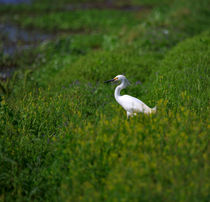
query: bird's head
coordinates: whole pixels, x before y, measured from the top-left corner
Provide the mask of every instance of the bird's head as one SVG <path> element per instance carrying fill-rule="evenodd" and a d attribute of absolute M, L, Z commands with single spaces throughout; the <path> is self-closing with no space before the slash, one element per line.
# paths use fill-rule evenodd
<path fill-rule="evenodd" d="M 103 82 L 106 83 L 118 81 L 120 81 L 126 83 L 128 86 L 130 84 L 126 77 L 123 75 L 117 75 L 117 76 L 110 80 Z"/>

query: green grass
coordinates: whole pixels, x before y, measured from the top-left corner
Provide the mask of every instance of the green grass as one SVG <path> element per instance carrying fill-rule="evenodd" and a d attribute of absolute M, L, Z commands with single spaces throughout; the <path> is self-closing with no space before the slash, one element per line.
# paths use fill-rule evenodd
<path fill-rule="evenodd" d="M 201 35 L 195 37 L 195 38 L 187 40 L 175 47 L 163 60 L 160 65 L 161 68 L 156 73 L 156 77 L 154 77 L 153 88 L 154 99 L 166 99 L 169 101 L 170 107 L 175 106 L 180 106 L 184 104 L 191 110 L 202 111 L 206 112 L 208 107 L 209 96 L 209 90 L 208 86 L 210 81 L 209 78 L 209 57 L 210 51 L 209 47 L 210 41 L 210 32 L 206 32 Z M 183 104 L 183 95 L 186 99 Z"/>
<path fill-rule="evenodd" d="M 54 31 L 59 30 L 68 30 L 74 32 L 85 32 L 105 30 L 106 31 L 115 26 L 116 29 L 124 25 L 131 26 L 137 24 L 138 21 L 135 18 L 135 14 L 128 12 L 121 11 L 99 10 L 84 10 L 82 11 L 73 11 L 69 12 L 69 11 L 65 12 L 65 11 L 53 13 L 49 13 L 31 17 L 27 17 L 23 22 L 22 18 L 18 19 L 22 25 L 22 26 L 27 27 L 36 27 L 41 29 L 52 30 Z M 100 18 L 97 17 L 100 16 Z"/>
<path fill-rule="evenodd" d="M 41 44 L 37 49 L 24 53 L 22 58 L 16 59 L 17 65 L 24 68 L 16 76 L 6 83 L 1 82 L 2 88 L 0 106 L 0 200 L 10 201 L 14 200 L 23 201 L 196 201 L 208 201 L 209 195 L 209 120 L 209 56 L 210 34 L 207 20 L 208 14 L 206 5 L 208 1 L 199 4 L 194 1 L 177 1 L 172 2 L 164 1 L 144 1 L 145 4 L 150 4 L 155 7 L 141 19 L 140 13 L 128 13 L 124 14 L 120 11 L 78 11 L 67 14 L 54 10 L 48 15 L 41 12 L 47 8 L 40 8 L 40 16 L 30 15 L 28 19 L 18 22 L 21 26 L 30 27 L 51 31 L 55 28 L 59 31 L 84 28 L 89 29 L 89 33 L 67 34 L 58 37 L 53 41 Z M 125 111 L 115 102 L 113 94 L 115 86 L 103 84 L 104 80 L 110 79 L 118 74 L 125 74 L 132 84 L 122 94 L 126 93 L 139 98 L 151 107 L 156 105 L 158 110 L 157 114 L 147 116 L 142 114 L 127 121 Z M 74 19 L 74 24 L 67 23 L 69 19 Z M 49 23 L 45 23 L 48 18 L 54 19 Z M 26 14 L 16 13 L 21 18 Z M 122 15 L 121 22 L 117 19 Z M 186 12 L 190 7 L 190 13 Z M 7 58 L 8 62 L 14 62 Z M 1 63 L 5 63 L 2 58 Z"/>

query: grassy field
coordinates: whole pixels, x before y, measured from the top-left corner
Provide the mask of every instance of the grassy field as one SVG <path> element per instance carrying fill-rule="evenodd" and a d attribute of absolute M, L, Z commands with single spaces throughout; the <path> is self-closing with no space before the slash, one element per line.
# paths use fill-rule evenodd
<path fill-rule="evenodd" d="M 184 0 L 162 1 L 148 0 L 139 1 L 133 0 L 128 3 L 137 9 L 125 9 L 128 4 L 124 1 L 118 1 L 113 4 L 113 8 L 98 9 L 97 5 L 105 5 L 101 0 L 93 2 L 94 8 L 81 7 L 86 1 L 81 1 L 77 9 L 68 10 L 68 5 L 78 5 L 78 1 L 61 0 L 59 4 L 47 0 L 28 5 L 1 6 L 0 22 L 4 23 L 8 21 L 25 29 L 32 29 L 55 35 L 53 39 L 42 43 L 32 50 L 25 51 L 13 58 L 0 54 L 0 66 L 15 65 L 19 70 L 7 81 L 1 81 L 0 112 L 0 201 L 167 201 L 177 201 L 204 202 L 209 200 L 210 184 L 209 116 L 210 32 L 208 1 Z M 149 116 L 142 114 L 127 120 L 125 111 L 115 102 L 113 94 L 115 85 L 105 85 L 104 81 L 112 78 L 119 74 L 124 74 L 132 84 L 121 94 L 129 94 L 139 98 L 151 107 L 157 105 L 157 113 Z"/>

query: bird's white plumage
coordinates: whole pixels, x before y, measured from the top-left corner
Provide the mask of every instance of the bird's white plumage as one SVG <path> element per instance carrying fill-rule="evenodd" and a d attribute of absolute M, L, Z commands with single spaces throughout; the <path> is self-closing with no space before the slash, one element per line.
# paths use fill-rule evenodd
<path fill-rule="evenodd" d="M 127 112 L 127 117 L 132 116 L 137 114 L 135 113 L 143 113 L 148 114 L 157 112 L 156 111 L 156 107 L 152 108 L 149 107 L 144 103 L 140 100 L 134 97 L 127 95 L 120 95 L 120 91 L 125 88 L 129 85 L 129 83 L 125 76 L 121 75 L 119 75 L 114 78 L 114 79 L 107 81 L 121 81 L 121 84 L 116 87 L 114 95 L 116 100 Z"/>
<path fill-rule="evenodd" d="M 150 108 L 148 106 L 138 99 L 134 97 L 127 95 L 123 95 L 118 98 L 118 103 L 127 111 L 131 113 L 140 113 L 138 112 L 146 113 L 150 113 Z"/>

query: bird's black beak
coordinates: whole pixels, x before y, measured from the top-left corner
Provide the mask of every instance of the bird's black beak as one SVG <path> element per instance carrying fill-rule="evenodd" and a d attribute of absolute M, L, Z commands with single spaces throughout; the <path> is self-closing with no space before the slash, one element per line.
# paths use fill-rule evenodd
<path fill-rule="evenodd" d="M 117 79 L 110 79 L 112 80 L 108 80 L 103 83 L 107 83 L 115 81 Z"/>

